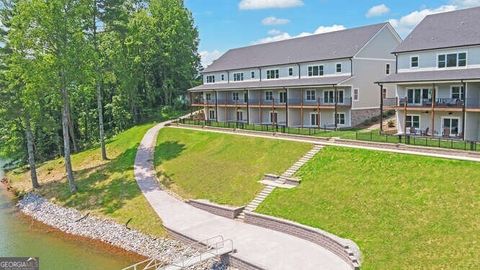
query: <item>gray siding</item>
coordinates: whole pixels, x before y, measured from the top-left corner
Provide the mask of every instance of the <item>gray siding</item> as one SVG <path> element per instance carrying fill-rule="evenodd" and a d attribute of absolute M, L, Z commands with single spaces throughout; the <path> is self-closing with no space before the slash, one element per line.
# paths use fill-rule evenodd
<path fill-rule="evenodd" d="M 394 48 L 398 46 L 400 42 L 398 37 L 389 29 L 388 25 L 387 25 L 354 57 L 361 58 L 374 58 L 387 59 L 391 59 L 395 60 L 395 56 L 391 52 Z"/>

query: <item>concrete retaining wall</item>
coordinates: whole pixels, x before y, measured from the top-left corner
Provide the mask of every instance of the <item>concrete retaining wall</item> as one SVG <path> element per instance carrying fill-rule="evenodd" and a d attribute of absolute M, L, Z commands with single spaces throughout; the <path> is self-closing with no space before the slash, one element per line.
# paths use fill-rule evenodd
<path fill-rule="evenodd" d="M 360 269 L 360 251 L 357 245 L 353 241 L 339 237 L 319 229 L 314 228 L 286 220 L 269 216 L 251 212 L 245 212 L 245 222 L 254 225 L 274 230 L 292 235 L 301 238 L 319 245 L 327 249 L 335 254 L 352 266 L 352 269 Z"/>
<path fill-rule="evenodd" d="M 239 207 L 232 207 L 220 205 L 211 202 L 207 200 L 189 200 L 185 202 L 189 204 L 191 204 L 190 205 L 203 210 L 209 212 L 213 214 L 232 219 L 236 218 L 243 210 L 245 206 Z"/>

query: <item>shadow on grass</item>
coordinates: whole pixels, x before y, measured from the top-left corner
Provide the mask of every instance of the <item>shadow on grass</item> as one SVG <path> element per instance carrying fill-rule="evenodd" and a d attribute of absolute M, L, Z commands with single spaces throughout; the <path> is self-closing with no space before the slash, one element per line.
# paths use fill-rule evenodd
<path fill-rule="evenodd" d="M 109 214 L 113 213 L 124 206 L 125 202 L 142 195 L 133 176 L 133 166 L 137 150 L 137 146 L 125 151 L 115 159 L 106 164 L 99 166 L 77 171 L 74 171 L 78 192 L 72 195 L 69 191 L 68 184 L 65 180 L 51 182 L 43 185 L 41 191 L 43 195 L 50 199 L 54 199 L 64 205 L 75 208 L 79 210 L 86 210 L 99 211 L 105 214 Z"/>
<path fill-rule="evenodd" d="M 168 141 L 160 144 L 156 146 L 155 151 L 155 166 L 162 164 L 162 162 L 174 159 L 179 156 L 186 148 L 184 144 L 181 144 L 176 141 Z M 170 188 L 173 183 L 174 185 L 174 181 L 172 178 L 174 174 L 170 174 L 170 175 L 163 171 L 159 171 L 157 174 L 157 178 L 160 180 L 161 184 L 167 188 Z"/>

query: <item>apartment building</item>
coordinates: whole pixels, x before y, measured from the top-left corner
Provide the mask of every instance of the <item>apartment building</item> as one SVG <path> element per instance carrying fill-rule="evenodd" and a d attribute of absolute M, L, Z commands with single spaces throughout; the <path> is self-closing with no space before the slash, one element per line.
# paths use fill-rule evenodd
<path fill-rule="evenodd" d="M 397 70 L 395 58 L 390 52 L 400 44 L 401 39 L 389 23 L 378 24 L 338 31 L 234 49 L 228 51 L 203 71 L 203 85 L 189 89 L 192 107 L 203 108 L 206 120 L 225 122 L 238 122 L 260 124 L 270 124 L 293 127 L 345 128 L 355 126 L 379 114 L 381 99 L 376 82 Z M 394 88 L 384 87 L 385 91 L 390 89 L 393 94 Z"/>
<path fill-rule="evenodd" d="M 472 8 L 427 16 L 393 52 L 396 59 L 397 66 L 394 73 L 379 81 L 381 87 L 395 87 L 395 95 L 382 99 L 382 110 L 396 110 L 398 134 L 416 134 L 426 136 L 456 138 L 472 141 L 480 141 L 480 28 L 479 24 L 480 8 Z"/>

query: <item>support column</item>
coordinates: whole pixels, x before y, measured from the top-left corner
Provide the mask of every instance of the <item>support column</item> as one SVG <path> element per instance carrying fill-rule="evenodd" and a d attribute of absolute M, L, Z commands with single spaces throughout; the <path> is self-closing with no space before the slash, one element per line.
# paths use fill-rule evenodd
<path fill-rule="evenodd" d="M 431 121 L 432 130 L 431 132 L 431 136 L 434 137 L 435 123 L 435 112 L 436 94 L 436 86 L 437 85 L 433 84 L 432 91 L 432 103 L 431 110 L 432 108 Z M 428 135 L 427 133 L 426 135 Z"/>
<path fill-rule="evenodd" d="M 301 109 L 300 107 L 301 111 L 301 128 L 305 127 L 304 126 L 304 119 L 303 106 L 304 94 L 304 90 L 302 87 L 301 94 L 301 105 L 300 103 Z"/>
<path fill-rule="evenodd" d="M 317 101 L 317 125 L 319 129 L 321 128 L 320 119 L 320 98 L 318 98 Z"/>
<path fill-rule="evenodd" d="M 288 125 L 289 121 L 289 114 L 288 109 L 289 111 L 288 100 L 288 89 L 286 88 L 284 88 L 285 92 L 285 107 L 286 113 L 285 111 L 286 117 L 286 122 L 285 127 L 288 128 L 289 124 Z"/>
<path fill-rule="evenodd" d="M 247 124 L 250 124 L 250 110 L 249 103 L 250 99 L 249 90 L 245 89 L 247 90 L 245 90 L 247 94 L 247 105 L 246 103 L 247 109 Z"/>
<path fill-rule="evenodd" d="M 218 95 L 216 90 L 215 93 L 215 117 L 217 124 L 218 122 L 218 117 L 219 119 L 218 112 Z"/>
<path fill-rule="evenodd" d="M 189 92 L 190 106 L 190 118 L 193 119 L 193 96 L 192 92 Z"/>
<path fill-rule="evenodd" d="M 465 127 L 466 121 L 466 104 L 467 90 L 467 86 L 466 82 L 462 81 L 462 85 L 464 90 L 464 96 L 462 112 L 463 113 L 462 126 L 462 140 L 465 140 L 465 133 L 466 125 Z"/>
<path fill-rule="evenodd" d="M 334 86 L 334 97 L 335 99 L 334 114 L 335 130 L 337 130 L 338 126 L 338 119 L 337 115 L 338 109 L 338 95 L 337 88 L 338 87 Z"/>
<path fill-rule="evenodd" d="M 406 126 L 407 112 L 408 114 L 407 109 L 408 97 L 409 96 L 405 97 L 404 104 L 404 134 L 406 137 L 406 132 L 407 128 Z"/>
<path fill-rule="evenodd" d="M 384 99 L 383 94 L 384 88 L 382 84 L 378 84 L 380 85 L 380 133 L 383 133 L 383 111 Z"/>

